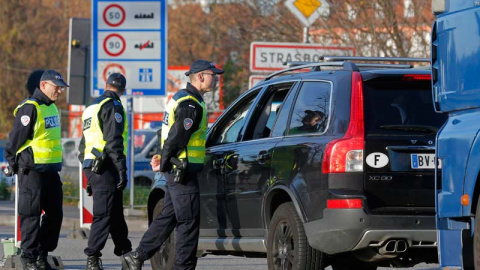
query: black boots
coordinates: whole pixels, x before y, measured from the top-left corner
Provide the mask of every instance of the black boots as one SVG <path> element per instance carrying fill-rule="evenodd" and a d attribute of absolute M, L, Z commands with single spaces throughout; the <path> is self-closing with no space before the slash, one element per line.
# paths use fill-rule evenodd
<path fill-rule="evenodd" d="M 39 268 L 37 266 L 35 259 L 23 258 L 22 256 L 22 260 L 24 265 L 24 270 L 38 270 Z"/>
<path fill-rule="evenodd" d="M 102 262 L 100 258 L 96 256 L 88 256 L 87 261 L 86 270 L 103 270 Z"/>
<path fill-rule="evenodd" d="M 52 269 L 50 265 L 48 264 L 47 260 L 47 256 L 43 255 L 39 255 L 37 258 L 36 263 L 37 268 L 40 270 L 50 270 Z"/>
<path fill-rule="evenodd" d="M 143 265 L 144 259 L 144 258 L 140 252 L 134 251 L 123 255 L 123 261 L 122 265 L 124 270 L 141 270 Z"/>

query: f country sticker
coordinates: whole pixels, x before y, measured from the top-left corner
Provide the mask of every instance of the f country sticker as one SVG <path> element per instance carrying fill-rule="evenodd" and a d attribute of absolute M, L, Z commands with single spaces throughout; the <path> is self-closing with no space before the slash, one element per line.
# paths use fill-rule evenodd
<path fill-rule="evenodd" d="M 374 152 L 374 153 L 369 154 L 366 159 L 366 163 L 371 167 L 376 168 L 380 168 L 384 167 L 388 164 L 389 160 L 388 156 L 382 153 L 378 152 Z"/>

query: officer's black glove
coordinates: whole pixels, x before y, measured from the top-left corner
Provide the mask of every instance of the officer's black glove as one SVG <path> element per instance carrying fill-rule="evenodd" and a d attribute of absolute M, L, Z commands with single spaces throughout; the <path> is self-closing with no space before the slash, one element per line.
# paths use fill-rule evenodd
<path fill-rule="evenodd" d="M 90 184 L 90 181 L 87 181 L 86 191 L 88 196 L 92 196 L 93 193 L 92 188 Z"/>
<path fill-rule="evenodd" d="M 117 185 L 116 189 L 122 191 L 126 188 L 128 181 L 127 172 L 126 170 L 122 170 L 120 171 L 119 172 L 120 177 L 120 181 Z"/>
<path fill-rule="evenodd" d="M 14 165 L 13 167 L 7 166 L 8 167 L 4 168 L 3 173 L 8 177 L 10 177 L 14 175 L 15 174 L 17 174 L 18 170 L 18 166 Z"/>

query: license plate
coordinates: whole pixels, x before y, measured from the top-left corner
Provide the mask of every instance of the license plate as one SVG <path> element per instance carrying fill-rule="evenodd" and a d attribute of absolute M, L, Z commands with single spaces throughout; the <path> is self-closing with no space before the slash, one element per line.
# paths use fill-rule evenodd
<path fill-rule="evenodd" d="M 414 169 L 434 169 L 435 167 L 435 154 L 411 154 L 411 168 Z M 441 168 L 441 163 L 439 160 L 438 164 L 438 168 Z"/>

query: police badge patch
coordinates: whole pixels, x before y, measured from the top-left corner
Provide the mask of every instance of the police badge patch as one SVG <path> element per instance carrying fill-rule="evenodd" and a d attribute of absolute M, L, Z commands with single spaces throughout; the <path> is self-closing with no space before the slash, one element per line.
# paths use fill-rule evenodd
<path fill-rule="evenodd" d="M 116 119 L 117 123 L 121 123 L 123 119 L 124 118 L 120 115 L 122 114 L 116 113 L 115 114 L 115 121 Z"/>
<path fill-rule="evenodd" d="M 21 123 L 25 126 L 27 126 L 30 122 L 30 117 L 26 115 L 22 115 L 24 116 L 21 116 Z"/>
<path fill-rule="evenodd" d="M 192 126 L 193 124 L 193 120 L 189 118 L 186 118 L 183 123 L 185 130 L 189 130 Z"/>

